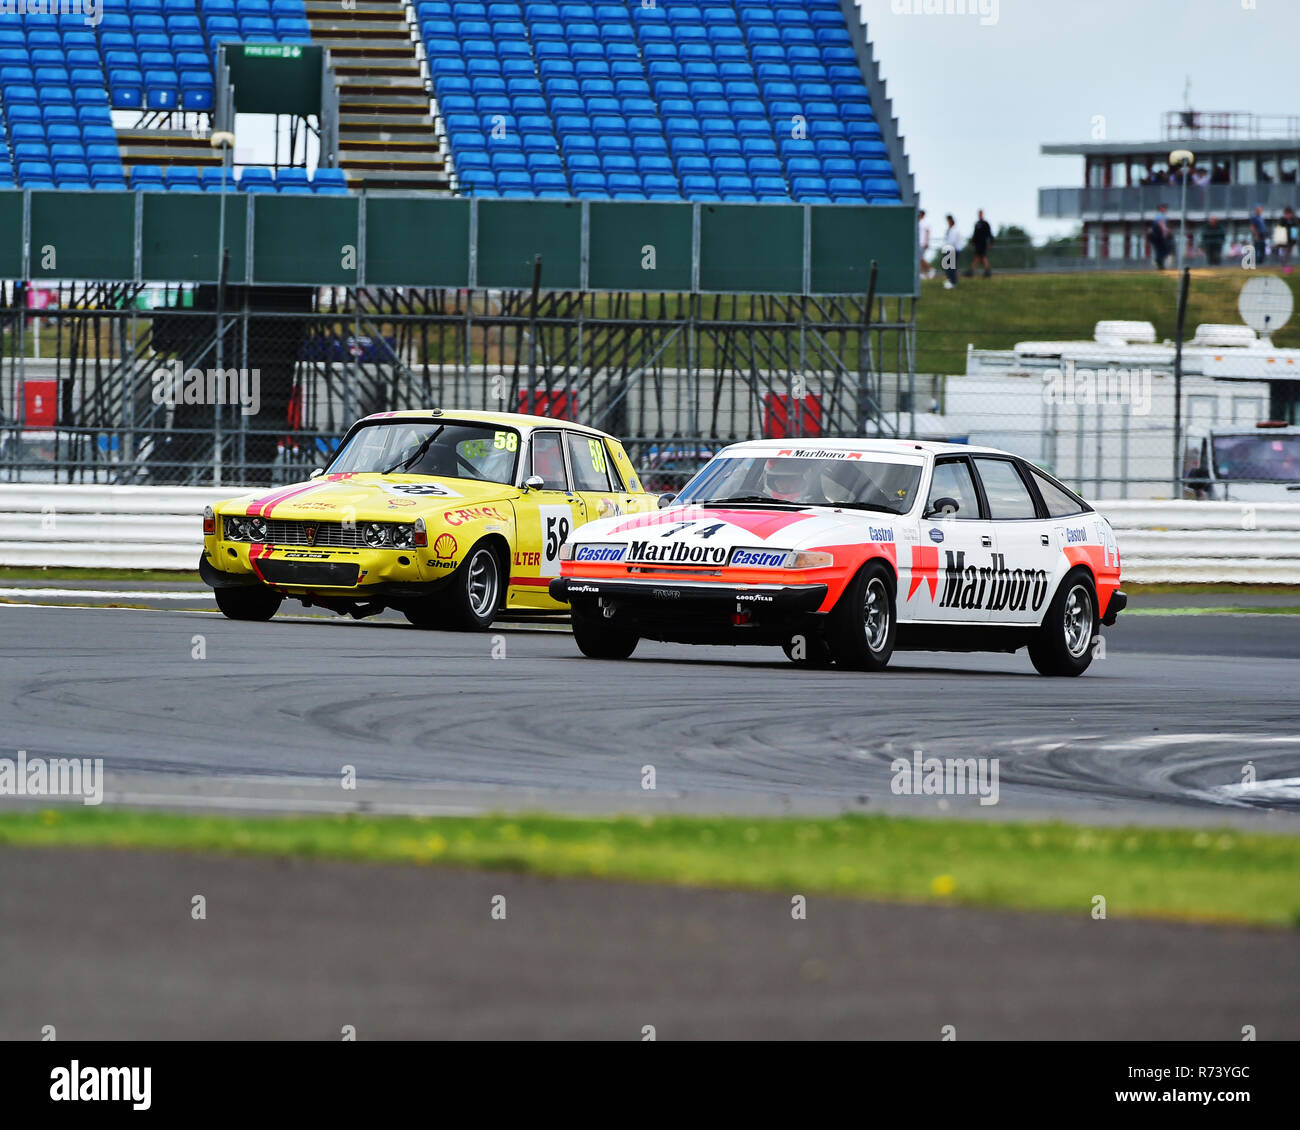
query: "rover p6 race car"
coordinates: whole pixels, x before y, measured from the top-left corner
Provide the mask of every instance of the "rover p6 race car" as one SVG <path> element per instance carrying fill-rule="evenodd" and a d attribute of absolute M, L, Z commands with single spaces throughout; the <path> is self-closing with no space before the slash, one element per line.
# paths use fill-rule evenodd
<path fill-rule="evenodd" d="M 206 511 L 200 572 L 227 618 L 270 620 L 286 596 L 359 618 L 391 607 L 419 626 L 467 630 L 486 628 L 500 609 L 543 612 L 563 609 L 546 588 L 558 571 L 560 548 L 571 531 L 591 519 L 653 510 L 656 497 L 645 493 L 622 446 L 609 435 L 567 422 L 533 416 L 433 410 L 382 413 L 362 419 L 350 429 L 328 467 L 305 482 L 236 497 Z"/>
<path fill-rule="evenodd" d="M 727 447 L 711 460 L 667 507 L 648 514 L 615 516 L 581 527 L 561 551 L 560 575 L 549 584 L 553 598 L 571 603 L 575 640 L 587 657 L 626 658 L 642 637 L 665 641 L 781 645 L 796 663 L 878 670 L 886 666 L 895 648 L 1007 651 L 1027 647 L 1035 668 L 1045 675 L 1080 675 L 1090 664 L 1101 624 L 1111 625 L 1128 600 L 1120 588 L 1120 561 L 1114 533 L 1106 519 L 1054 478 L 1016 456 L 990 449 L 906 440 L 756 440 Z"/>

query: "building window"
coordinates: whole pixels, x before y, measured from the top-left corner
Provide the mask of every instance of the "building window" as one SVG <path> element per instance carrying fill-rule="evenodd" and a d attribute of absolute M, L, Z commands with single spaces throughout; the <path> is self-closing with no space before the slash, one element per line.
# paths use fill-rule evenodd
<path fill-rule="evenodd" d="M 1236 168 L 1235 183 L 1243 185 L 1255 185 L 1256 181 L 1256 158 L 1252 156 L 1244 156 L 1236 158 Z"/>

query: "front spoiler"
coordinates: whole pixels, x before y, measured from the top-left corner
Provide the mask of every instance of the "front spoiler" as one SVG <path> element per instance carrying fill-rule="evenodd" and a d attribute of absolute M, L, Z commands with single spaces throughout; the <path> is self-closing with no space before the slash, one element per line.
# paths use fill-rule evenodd
<path fill-rule="evenodd" d="M 372 601 L 376 599 L 397 601 L 418 599 L 435 593 L 448 584 L 451 573 L 430 582 L 381 582 L 344 588 L 306 585 L 290 582 L 270 585 L 253 573 L 230 573 L 214 568 L 205 551 L 200 557 L 199 572 L 201 580 L 213 589 L 246 587 L 262 585 L 273 588 L 305 588 L 325 594 L 333 601 Z M 298 594 L 287 594 L 296 599 L 306 599 Z"/>
<path fill-rule="evenodd" d="M 571 603 L 575 600 L 610 600 L 626 608 L 653 608 L 661 614 L 674 607 L 689 606 L 693 614 L 708 606 L 721 610 L 747 609 L 788 613 L 816 612 L 825 600 L 829 588 L 823 583 L 787 585 L 733 585 L 694 581 L 652 580 L 615 580 L 560 577 L 552 580 L 548 587 L 549 594 L 557 601 Z"/>

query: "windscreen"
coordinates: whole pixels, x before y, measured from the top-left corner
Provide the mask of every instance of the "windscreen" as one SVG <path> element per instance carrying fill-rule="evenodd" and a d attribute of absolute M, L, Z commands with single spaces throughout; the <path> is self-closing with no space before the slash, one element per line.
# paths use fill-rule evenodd
<path fill-rule="evenodd" d="M 1222 480 L 1300 481 L 1300 435 L 1262 435 L 1218 436 L 1212 442 L 1216 476 Z"/>
<path fill-rule="evenodd" d="M 786 503 L 853 508 L 901 514 L 911 509 L 921 476 L 921 462 L 894 461 L 857 452 L 836 453 L 809 457 L 760 454 L 721 455 L 709 463 L 684 490 L 677 501 L 698 504 L 726 502 L 745 503 Z"/>
<path fill-rule="evenodd" d="M 390 420 L 365 426 L 345 444 L 329 467 L 329 473 L 398 473 L 513 483 L 520 436 L 515 429 L 468 423 L 407 420 Z"/>

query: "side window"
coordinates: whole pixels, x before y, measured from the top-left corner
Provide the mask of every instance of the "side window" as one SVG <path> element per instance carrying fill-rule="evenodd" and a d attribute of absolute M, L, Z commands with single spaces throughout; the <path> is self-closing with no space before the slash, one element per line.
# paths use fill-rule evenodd
<path fill-rule="evenodd" d="M 568 490 L 568 481 L 561 442 L 561 433 L 557 431 L 542 431 L 533 433 L 531 441 L 531 475 L 541 475 L 545 484 L 544 489 L 555 490 Z"/>
<path fill-rule="evenodd" d="M 992 520 L 1034 519 L 1038 516 L 1033 498 L 1014 463 L 1009 460 L 976 457 L 975 463 L 983 485 Z"/>
<path fill-rule="evenodd" d="M 936 500 L 947 497 L 957 501 L 959 508 L 954 517 L 961 519 L 978 519 L 980 515 L 978 496 L 968 465 L 964 460 L 951 460 L 936 463 L 925 513 L 929 514 L 933 510 Z"/>
<path fill-rule="evenodd" d="M 567 432 L 566 437 L 576 489 L 580 491 L 610 491 L 609 459 L 603 443 L 599 437 L 589 437 L 581 433 Z"/>
<path fill-rule="evenodd" d="M 1049 515 L 1054 518 L 1076 515 L 1085 512 L 1086 507 L 1079 499 L 1035 470 L 1033 474 L 1035 482 L 1046 506 Z"/>

